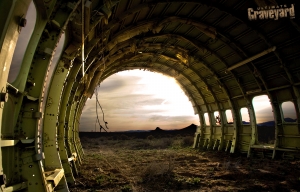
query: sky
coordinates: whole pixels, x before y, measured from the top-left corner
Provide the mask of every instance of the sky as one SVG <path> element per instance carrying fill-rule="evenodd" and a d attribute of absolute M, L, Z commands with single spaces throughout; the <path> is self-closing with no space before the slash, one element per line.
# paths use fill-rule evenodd
<path fill-rule="evenodd" d="M 188 98 L 177 84 L 175 79 L 161 74 L 147 71 L 135 70 L 130 70 L 117 73 L 109 77 L 103 81 L 98 89 L 98 98 L 103 109 L 104 113 L 105 121 L 108 122 L 109 131 L 138 130 L 153 130 L 157 127 L 164 129 L 175 129 L 186 127 L 193 123 L 194 124 L 199 125 L 199 119 L 198 115 L 195 115 L 192 105 Z M 95 131 L 96 113 L 96 98 L 94 93 L 92 98 L 87 101 L 82 113 L 80 123 L 80 131 Z M 100 108 L 98 108 L 99 119 L 101 120 L 102 126 L 104 126 L 103 119 L 102 121 L 103 115 Z M 96 123 L 96 131 L 99 131 L 99 125 Z"/>
<path fill-rule="evenodd" d="M 185 127 L 193 123 L 199 126 L 199 117 L 195 115 L 191 104 L 179 86 L 174 79 L 161 74 L 147 71 L 132 70 L 117 73 L 109 77 L 103 81 L 98 89 L 98 97 L 104 112 L 104 116 L 110 131 L 141 130 L 152 130 L 158 127 L 165 129 L 173 129 Z M 34 5 L 31 3 L 27 16 L 27 25 L 21 31 L 12 62 L 8 82 L 12 82 L 17 76 L 24 53 L 35 24 L 35 19 L 36 15 Z M 99 131 L 99 127 L 96 123 L 96 100 L 94 95 L 92 99 L 88 99 L 83 110 L 80 122 L 80 131 Z M 274 120 L 269 100 L 267 96 L 260 96 L 255 98 L 253 105 L 256 112 L 256 119 L 258 123 Z M 294 105 L 290 102 L 284 104 L 283 110 L 284 112 L 284 117 L 288 117 L 296 119 Z M 52 70 L 59 58 L 64 41 L 64 35 L 59 43 L 58 47 L 53 59 Z M 242 109 L 243 120 L 249 121 L 248 112 Z M 98 115 L 102 125 L 104 127 L 102 112 L 98 107 Z"/>

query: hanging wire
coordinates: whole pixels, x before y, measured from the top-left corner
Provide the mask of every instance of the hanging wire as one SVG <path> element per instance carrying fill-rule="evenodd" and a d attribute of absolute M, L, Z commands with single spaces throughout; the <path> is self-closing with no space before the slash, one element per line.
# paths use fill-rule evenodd
<path fill-rule="evenodd" d="M 102 126 L 99 119 L 98 112 L 98 102 L 97 104 L 98 99 L 98 95 L 97 88 L 95 89 L 96 101 L 96 118 L 97 116 L 96 122 L 98 122 L 100 128 L 100 132 L 101 132 L 101 128 Z"/>
<path fill-rule="evenodd" d="M 98 91 L 96 87 L 95 91 L 96 101 L 96 111 L 97 121 L 99 125 L 100 129 L 100 133 L 102 129 L 107 132 L 107 130 L 105 129 L 109 129 L 107 125 L 108 124 L 105 120 L 104 115 L 105 115 L 101 105 L 98 98 Z M 105 125 L 106 128 L 103 127 L 100 122 L 100 120 L 98 114 L 98 104 L 101 109 L 103 117 L 103 121 Z"/>
<path fill-rule="evenodd" d="M 107 125 L 108 124 L 105 120 L 105 115 L 102 107 L 99 101 L 98 96 L 98 92 L 97 87 L 96 87 L 94 92 L 96 97 L 96 109 L 97 121 L 99 125 L 100 129 L 100 133 L 102 129 L 107 132 L 106 128 L 107 129 L 109 129 Z M 100 44 L 102 52 L 101 55 L 100 55 L 103 60 L 103 70 L 105 70 L 105 63 L 104 50 L 103 33 L 103 29 L 102 27 L 101 34 L 101 46 Z M 98 114 L 98 104 L 102 112 L 103 117 L 103 121 L 105 125 L 105 128 L 101 125 Z M 100 83 L 99 86 L 100 88 Z M 96 126 L 96 123 L 95 124 Z"/>
<path fill-rule="evenodd" d="M 108 124 L 105 120 L 104 116 L 104 112 L 100 103 L 98 99 L 96 99 L 101 109 L 103 116 L 103 121 L 105 124 L 105 126 L 108 130 L 109 129 L 107 125 Z M 100 88 L 100 85 L 99 86 Z"/>

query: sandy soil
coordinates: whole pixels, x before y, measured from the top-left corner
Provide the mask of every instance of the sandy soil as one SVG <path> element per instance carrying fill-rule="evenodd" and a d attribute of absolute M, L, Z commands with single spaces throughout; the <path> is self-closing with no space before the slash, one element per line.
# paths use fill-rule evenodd
<path fill-rule="evenodd" d="M 100 137 L 102 138 L 81 138 L 85 154 L 84 164 L 80 167 L 80 175 L 76 178 L 77 184 L 69 189 L 74 192 L 83 191 L 101 191 L 126 192 L 132 191 L 136 192 L 169 191 L 255 191 L 300 191 L 300 160 L 284 160 L 280 159 L 276 160 L 256 158 L 246 158 L 245 156 L 231 155 L 225 152 L 207 151 L 198 151 L 190 147 L 193 141 L 193 136 L 178 136 L 170 138 L 156 138 L 151 136 L 146 139 L 137 139 L 128 137 L 124 135 L 118 138 Z"/>

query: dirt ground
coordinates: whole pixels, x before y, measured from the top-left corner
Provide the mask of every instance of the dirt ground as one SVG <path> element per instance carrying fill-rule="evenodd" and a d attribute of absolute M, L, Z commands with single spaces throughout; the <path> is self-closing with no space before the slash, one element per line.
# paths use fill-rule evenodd
<path fill-rule="evenodd" d="M 188 191 L 300 191 L 300 160 L 286 160 L 278 159 L 276 160 L 256 158 L 247 158 L 244 156 L 232 156 L 225 152 L 207 151 L 201 151 L 190 148 L 193 142 L 193 136 L 178 136 L 170 138 L 156 138 L 151 135 L 144 139 L 139 139 L 131 138 L 125 135 L 115 138 L 110 137 L 92 138 L 81 138 L 81 142 L 83 146 L 85 154 L 84 164 L 80 167 L 80 174 L 76 179 L 77 182 L 75 186 L 70 187 L 70 191 L 77 192 L 81 191 L 86 192 L 96 191 L 127 192 L 131 191 L 135 192 Z"/>

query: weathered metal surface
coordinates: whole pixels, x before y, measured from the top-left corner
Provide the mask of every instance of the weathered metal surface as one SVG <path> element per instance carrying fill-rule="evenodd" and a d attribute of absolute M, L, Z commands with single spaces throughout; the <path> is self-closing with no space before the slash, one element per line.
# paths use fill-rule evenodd
<path fill-rule="evenodd" d="M 219 1 L 191 0 L 181 1 L 177 0 L 163 1 L 150 0 L 144 1 L 133 0 L 105 1 L 92 1 L 34 0 L 37 12 L 36 24 L 21 64 L 21 68 L 16 80 L 11 83 L 7 83 L 8 74 L 19 33 L 26 24 L 24 17 L 31 0 L 2 0 L 0 4 L 0 115 L 1 127 L 0 176 L 7 179 L 1 186 L 1 191 L 11 191 L 19 189 L 30 191 L 69 191 L 67 184 L 74 184 L 79 165 L 84 162 L 84 154 L 79 137 L 79 119 L 86 101 L 93 93 L 94 88 L 106 78 L 119 71 L 135 69 L 142 69 L 164 73 L 175 78 L 192 102 L 195 113 L 199 115 L 199 126 L 195 134 L 194 148 L 201 148 L 226 151 L 232 153 L 239 151 L 252 156 L 259 149 L 264 151 L 261 155 L 273 158 L 280 156 L 287 158 L 293 157 L 293 152 L 299 152 L 300 142 L 300 123 L 296 122 L 285 122 L 281 104 L 289 100 L 295 105 L 297 118 L 300 111 L 299 77 L 300 27 L 299 17 L 257 20 L 249 20 L 246 9 L 264 5 L 265 1 L 229 0 Z M 254 97 L 259 95 L 265 95 L 269 97 L 275 120 L 275 140 L 273 144 L 259 144 L 256 117 L 252 102 Z M 48 74 L 60 37 L 65 33 L 65 42 L 61 56 L 52 76 Z M 250 124 L 243 124 L 240 109 L 244 107 L 249 110 Z M 231 110 L 233 123 L 226 122 L 226 110 Z M 205 122 L 204 113 L 208 114 L 209 125 Z M 216 110 L 219 114 L 220 124 L 215 117 Z M 278 0 L 278 4 L 283 3 L 289 5 L 287 1 L 283 2 Z"/>

